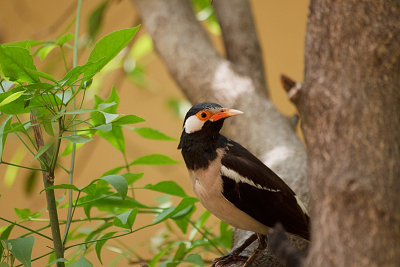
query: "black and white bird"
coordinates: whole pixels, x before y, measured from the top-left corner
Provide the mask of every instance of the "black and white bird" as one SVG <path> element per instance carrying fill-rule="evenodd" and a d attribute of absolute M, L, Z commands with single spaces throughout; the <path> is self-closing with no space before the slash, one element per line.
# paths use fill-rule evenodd
<path fill-rule="evenodd" d="M 281 223 L 287 232 L 309 240 L 309 218 L 305 207 L 296 195 L 282 179 L 256 157 L 241 145 L 227 138 L 219 133 L 223 125 L 225 118 L 242 114 L 241 111 L 222 107 L 221 105 L 213 103 L 201 103 L 193 106 L 187 113 L 184 121 L 182 134 L 178 148 L 182 150 L 182 154 L 188 170 L 193 190 L 204 207 L 221 220 L 237 228 L 256 232 L 239 247 L 227 255 L 215 260 L 213 266 L 225 263 L 233 259 L 238 260 L 247 260 L 244 266 L 249 266 L 254 259 L 266 248 L 266 242 L 265 237 L 269 230 L 277 223 Z M 253 242 L 257 237 L 259 241 L 258 249 L 247 259 L 238 255 Z"/>

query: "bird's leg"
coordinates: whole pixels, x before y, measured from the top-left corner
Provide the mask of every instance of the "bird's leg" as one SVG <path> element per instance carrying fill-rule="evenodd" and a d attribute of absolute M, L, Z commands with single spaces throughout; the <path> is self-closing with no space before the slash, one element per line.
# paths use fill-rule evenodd
<path fill-rule="evenodd" d="M 267 246 L 267 242 L 266 238 L 268 238 L 264 235 L 260 234 L 257 233 L 257 238 L 259 242 L 259 244 L 257 248 L 253 253 L 247 260 L 243 266 L 244 267 L 250 267 L 253 262 L 264 250 Z"/>
<path fill-rule="evenodd" d="M 226 255 L 223 256 L 215 259 L 212 266 L 213 267 L 228 263 L 232 261 L 245 261 L 249 258 L 243 256 L 239 256 L 240 253 L 256 240 L 258 234 L 254 233 L 248 238 L 238 247 Z"/>

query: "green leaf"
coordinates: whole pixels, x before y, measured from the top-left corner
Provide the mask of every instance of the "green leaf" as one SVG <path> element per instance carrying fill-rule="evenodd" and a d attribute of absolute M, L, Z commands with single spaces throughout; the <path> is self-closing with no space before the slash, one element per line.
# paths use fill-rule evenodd
<path fill-rule="evenodd" d="M 90 79 L 98 72 L 120 52 L 132 39 L 135 35 L 140 26 L 138 26 L 133 28 L 116 31 L 105 36 L 97 42 L 90 54 L 88 59 L 88 63 L 94 63 L 88 69 L 85 73 L 83 79 L 88 80 Z"/>
<path fill-rule="evenodd" d="M 145 120 L 135 115 L 123 115 L 111 123 L 115 126 L 119 126 L 129 124 L 135 124 L 140 122 L 144 122 Z"/>
<path fill-rule="evenodd" d="M 122 166 L 118 166 L 103 173 L 102 176 L 105 176 L 113 174 L 118 174 L 118 172 L 119 172 L 126 167 Z M 124 177 L 126 178 L 125 175 Z"/>
<path fill-rule="evenodd" d="M 101 241 L 97 241 L 96 244 L 95 248 L 97 256 L 101 264 L 103 264 L 101 258 L 101 250 L 107 241 L 108 240 L 99 240 Z M 104 239 L 112 237 L 116 232 L 110 232 L 105 234 L 99 239 Z"/>
<path fill-rule="evenodd" d="M 30 236 L 31 237 L 13 239 L 9 240 L 2 240 L 3 246 L 8 250 L 26 267 L 30 267 L 31 265 L 31 258 L 32 250 L 34 242 L 34 237 Z"/>
<path fill-rule="evenodd" d="M 106 132 L 108 132 L 112 131 L 113 127 L 112 128 L 112 124 L 104 124 L 91 128 L 93 130 L 98 130 Z"/>
<path fill-rule="evenodd" d="M 170 137 L 159 131 L 149 127 L 142 127 L 138 128 L 133 128 L 132 130 L 137 133 L 141 136 L 148 139 L 157 140 L 177 140 L 174 138 Z"/>
<path fill-rule="evenodd" d="M 134 43 L 130 52 L 130 55 L 134 57 L 135 60 L 139 60 L 139 59 L 153 51 L 153 42 L 151 37 L 147 34 L 145 34 L 136 39 Z"/>
<path fill-rule="evenodd" d="M 183 218 L 189 214 L 190 214 L 195 210 L 195 206 L 194 205 L 190 205 L 185 208 L 181 210 L 172 216 L 170 217 L 175 220 L 175 219 L 179 219 L 178 220 Z"/>
<path fill-rule="evenodd" d="M 103 110 L 116 105 L 118 104 L 115 102 L 110 102 L 108 103 L 103 103 L 98 105 L 98 108 L 101 110 Z"/>
<path fill-rule="evenodd" d="M 175 207 L 171 207 L 166 209 L 162 212 L 154 219 L 153 223 L 156 224 L 161 222 L 169 218 L 170 218 L 179 212 L 194 204 L 196 201 L 197 203 L 197 199 L 192 197 L 188 197 L 183 199 L 182 199 L 180 203 Z"/>
<path fill-rule="evenodd" d="M 29 220 L 33 218 L 37 218 L 41 216 L 41 213 L 39 212 L 32 213 L 29 208 L 22 209 L 14 208 L 14 210 L 16 214 L 20 219 L 25 220 Z"/>
<path fill-rule="evenodd" d="M 23 94 L 23 95 L 18 98 L 11 103 L 7 105 L 0 107 L 0 111 L 1 113 L 10 114 L 17 114 L 28 113 L 30 109 L 25 106 L 26 102 L 28 96 Z M 5 93 L 0 94 L 0 101 L 2 101 L 8 97 L 16 92 L 18 92 L 22 89 L 17 89 L 15 88 Z"/>
<path fill-rule="evenodd" d="M 42 47 L 38 49 L 38 51 L 34 54 L 38 53 L 40 59 L 43 60 L 47 57 L 47 56 L 53 49 L 57 47 L 55 44 L 51 44 L 49 43 L 42 46 Z"/>
<path fill-rule="evenodd" d="M 112 186 L 116 189 L 116 190 L 121 196 L 124 200 L 127 194 L 128 186 L 128 184 L 124 177 L 119 175 L 110 175 L 102 177 L 99 179 L 106 181 Z"/>
<path fill-rule="evenodd" d="M 8 135 L 7 132 L 9 129 L 10 128 L 12 115 L 9 115 L 5 120 L 1 126 L 0 127 L 0 159 L 2 159 L 2 156 L 7 136 Z"/>
<path fill-rule="evenodd" d="M 121 127 L 112 127 L 112 130 L 107 132 L 103 131 L 96 132 L 98 135 L 108 141 L 112 145 L 116 148 L 122 153 L 126 152 L 125 151 L 125 141 L 123 133 Z M 119 96 L 114 86 L 109 97 L 105 100 L 104 100 L 97 96 L 95 96 L 95 102 L 94 109 L 103 108 L 103 112 L 115 114 L 119 103 Z M 92 123 L 96 126 L 100 125 L 105 124 L 105 117 L 97 112 L 92 112 L 91 117 Z M 112 102 L 112 105 L 107 105 L 101 106 L 99 105 L 107 104 Z"/>
<path fill-rule="evenodd" d="M 1 107 L 10 103 L 16 100 L 23 95 L 25 91 L 20 91 L 15 93 L 14 93 L 9 96 L 2 101 L 0 103 L 0 107 Z"/>
<path fill-rule="evenodd" d="M 64 136 L 63 138 L 68 140 L 73 143 L 86 143 L 93 140 L 93 139 L 87 136 L 83 135 L 73 135 L 69 136 Z"/>
<path fill-rule="evenodd" d="M 71 115 L 78 114 L 82 114 L 91 112 L 95 112 L 98 110 L 92 109 L 79 109 L 77 110 L 64 112 L 61 114 L 67 114 Z"/>
<path fill-rule="evenodd" d="M 68 262 L 68 260 L 64 258 L 59 258 L 49 263 L 47 266 L 50 266 L 59 262 L 65 262 L 63 263 Z"/>
<path fill-rule="evenodd" d="M 0 84 L 1 86 L 0 88 L 4 89 L 6 92 L 9 91 L 10 88 L 16 84 L 6 80 L 0 80 Z M 4 93 L 1 89 L 0 92 L 0 93 Z"/>
<path fill-rule="evenodd" d="M 108 2 L 109 1 L 105 1 L 101 3 L 90 15 L 88 23 L 89 33 L 89 38 L 92 40 L 96 39 L 96 37 L 102 25 L 103 18 Z"/>
<path fill-rule="evenodd" d="M 71 40 L 75 39 L 74 38 L 74 35 L 70 33 L 67 33 L 62 36 L 58 38 L 57 37 L 56 44 L 59 45 L 63 45 Z"/>
<path fill-rule="evenodd" d="M 8 239 L 11 232 L 15 225 L 13 224 L 10 225 L 5 227 L 0 228 L 2 229 L 1 230 L 0 240 L 3 240 Z M 0 242 L 0 255 L 3 255 L 4 247 L 3 248 L 3 244 L 4 243 Z"/>
<path fill-rule="evenodd" d="M 93 264 L 86 259 L 84 255 L 82 255 L 77 262 L 73 263 L 73 265 L 67 265 L 70 267 L 93 267 Z"/>
<path fill-rule="evenodd" d="M 73 144 L 72 142 L 68 142 L 64 150 L 60 155 L 61 156 L 66 156 L 71 154 L 72 152 Z M 76 149 L 77 149 L 84 145 L 84 143 L 80 143 L 76 144 Z"/>
<path fill-rule="evenodd" d="M 115 226 L 127 229 L 131 229 L 133 225 L 136 218 L 137 212 L 138 214 L 138 208 L 137 210 L 136 208 L 129 211 L 123 213 L 115 217 L 113 223 Z"/>
<path fill-rule="evenodd" d="M 59 185 L 54 185 L 46 188 L 40 191 L 40 193 L 41 193 L 46 190 L 61 189 L 70 189 L 76 191 L 80 191 L 75 185 L 71 184 L 57 184 Z"/>
<path fill-rule="evenodd" d="M 174 258 L 173 256 L 173 261 L 180 261 L 183 257 L 184 256 L 186 251 L 186 247 L 185 243 L 181 242 L 183 243 L 180 243 L 176 252 L 175 253 Z"/>
<path fill-rule="evenodd" d="M 226 223 L 222 221 L 220 223 L 220 241 L 224 246 L 226 248 L 231 248 L 232 244 L 232 228 Z"/>
<path fill-rule="evenodd" d="M 53 76 L 47 73 L 34 70 L 29 70 L 29 73 L 34 74 L 38 76 L 53 82 L 56 83 L 57 81 Z"/>
<path fill-rule="evenodd" d="M 104 115 L 105 121 L 106 124 L 110 123 L 116 119 L 121 115 L 117 114 L 113 114 L 101 111 L 100 112 Z"/>
<path fill-rule="evenodd" d="M 3 44 L 1 45 L 5 47 L 8 46 L 19 47 L 24 48 L 28 50 L 30 50 L 32 46 L 35 46 L 40 45 L 44 43 L 43 41 L 29 40 L 29 39 L 27 40 L 19 41 L 8 43 Z"/>
<path fill-rule="evenodd" d="M 24 48 L 18 47 L 8 47 L 0 44 L 0 64 L 1 70 L 4 76 L 8 78 L 10 81 L 27 82 L 31 83 L 40 82 L 39 77 L 29 72 L 30 69 L 36 71 L 36 68 L 33 62 L 33 59 L 28 50 Z"/>
<path fill-rule="evenodd" d="M 97 132 L 97 135 L 103 138 L 107 141 L 113 146 L 118 149 L 121 153 L 125 153 L 125 140 L 122 129 L 119 127 L 113 127 L 111 131 L 105 132 L 106 131 L 101 131 Z"/>
<path fill-rule="evenodd" d="M 159 165 L 172 164 L 176 164 L 180 162 L 176 161 L 165 155 L 159 154 L 151 154 L 149 155 L 143 156 L 138 158 L 129 164 L 130 165 Z"/>
<path fill-rule="evenodd" d="M 140 179 L 144 176 L 144 173 L 126 173 L 121 175 L 127 180 L 128 184 L 129 185 L 133 184 L 135 182 Z"/>
<path fill-rule="evenodd" d="M 39 150 L 31 160 L 32 161 L 36 160 L 37 159 L 48 150 L 49 150 L 51 146 L 52 146 L 54 141 L 50 141 L 52 142 L 46 143 L 43 147 L 42 146 Z"/>
<path fill-rule="evenodd" d="M 90 63 L 86 63 L 85 65 L 81 66 L 77 66 L 73 68 L 60 80 L 60 84 L 67 86 L 68 86 L 74 83 L 78 80 L 79 76 L 89 69 L 90 66 L 94 64 Z"/>
<path fill-rule="evenodd" d="M 165 193 L 181 197 L 187 197 L 187 195 L 181 187 L 173 181 L 163 181 L 153 185 L 150 184 L 145 186 L 146 189 L 150 189 L 151 190 Z"/>
<path fill-rule="evenodd" d="M 204 265 L 204 263 L 200 255 L 198 254 L 192 254 L 188 255 L 184 260 L 181 261 L 186 262 L 188 262 L 194 264 L 196 265 L 194 266 L 199 266 L 203 267 Z"/>

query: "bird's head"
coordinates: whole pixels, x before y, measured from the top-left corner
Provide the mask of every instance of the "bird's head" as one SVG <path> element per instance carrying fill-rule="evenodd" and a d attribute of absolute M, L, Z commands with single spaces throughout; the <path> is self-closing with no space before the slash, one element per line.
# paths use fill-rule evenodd
<path fill-rule="evenodd" d="M 201 137 L 205 138 L 217 135 L 222 127 L 225 118 L 242 114 L 244 112 L 237 110 L 233 109 L 225 108 L 218 104 L 214 103 L 200 103 L 193 106 L 187 113 L 184 120 L 182 137 L 187 136 L 197 137 Z"/>

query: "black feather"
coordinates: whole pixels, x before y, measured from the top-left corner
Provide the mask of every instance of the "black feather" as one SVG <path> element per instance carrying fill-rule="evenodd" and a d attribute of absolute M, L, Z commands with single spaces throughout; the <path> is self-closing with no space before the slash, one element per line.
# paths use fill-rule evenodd
<path fill-rule="evenodd" d="M 300 236 L 309 240 L 309 219 L 298 204 L 294 193 L 284 182 L 281 178 L 259 160 L 246 149 L 239 144 L 231 140 L 228 140 L 228 149 L 226 153 L 222 158 L 222 165 L 236 172 L 242 176 L 247 178 L 256 184 L 267 189 L 260 189 L 243 182 L 238 183 L 230 177 L 222 176 L 223 182 L 224 196 L 237 207 L 260 222 L 270 227 L 274 227 L 277 222 L 281 222 L 285 229 L 289 232 Z"/>

